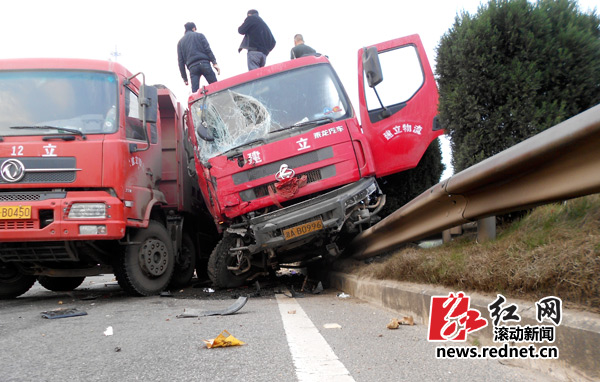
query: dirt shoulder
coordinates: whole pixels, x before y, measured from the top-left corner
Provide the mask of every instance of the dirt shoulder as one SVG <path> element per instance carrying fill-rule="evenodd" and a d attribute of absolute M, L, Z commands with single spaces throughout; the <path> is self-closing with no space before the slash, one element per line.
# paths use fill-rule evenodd
<path fill-rule="evenodd" d="M 359 276 L 366 276 L 376 279 L 384 279 L 441 285 L 458 290 L 497 293 L 522 299 L 535 300 L 550 295 L 559 296 L 567 307 L 600 313 L 600 202 L 600 193 L 560 203 L 542 206 L 530 211 L 521 218 L 498 226 L 496 240 L 481 244 L 476 243 L 474 232 L 468 232 L 449 243 L 437 247 L 424 249 L 415 245 L 407 246 L 397 251 L 363 261 L 345 260 L 337 262 L 334 269 Z"/>

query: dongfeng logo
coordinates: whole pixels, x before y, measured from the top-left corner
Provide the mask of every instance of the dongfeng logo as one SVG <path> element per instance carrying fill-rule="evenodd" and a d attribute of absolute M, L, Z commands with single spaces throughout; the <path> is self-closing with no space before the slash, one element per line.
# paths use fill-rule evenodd
<path fill-rule="evenodd" d="M 7 159 L 0 167 L 0 175 L 4 181 L 9 182 L 17 182 L 23 178 L 25 174 L 25 168 L 24 164 L 20 161 L 15 159 Z"/>

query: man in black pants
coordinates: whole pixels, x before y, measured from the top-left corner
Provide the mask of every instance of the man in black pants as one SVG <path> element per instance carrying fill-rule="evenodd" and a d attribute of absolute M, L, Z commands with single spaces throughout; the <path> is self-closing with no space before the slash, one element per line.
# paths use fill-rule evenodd
<path fill-rule="evenodd" d="M 238 32 L 245 36 L 238 50 L 239 53 L 242 49 L 248 49 L 247 58 L 248 71 L 265 66 L 267 56 L 275 46 L 276 42 L 268 26 L 259 16 L 257 11 L 253 9 L 247 12 L 247 17 L 243 23 L 238 29 Z"/>
<path fill-rule="evenodd" d="M 190 73 L 190 79 L 192 83 L 192 92 L 194 93 L 199 89 L 200 77 L 203 75 L 209 84 L 217 81 L 216 75 L 210 65 L 210 62 L 220 76 L 220 69 L 217 63 L 214 55 L 205 36 L 201 33 L 196 33 L 196 25 L 192 22 L 185 23 L 185 33 L 178 43 L 177 47 L 179 67 L 184 83 L 188 85 L 187 73 L 185 69 L 186 65 Z"/>

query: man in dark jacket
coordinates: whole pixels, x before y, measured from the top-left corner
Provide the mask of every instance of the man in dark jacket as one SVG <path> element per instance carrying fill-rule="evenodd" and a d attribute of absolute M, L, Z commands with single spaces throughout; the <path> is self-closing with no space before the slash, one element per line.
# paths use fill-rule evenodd
<path fill-rule="evenodd" d="M 244 49 L 248 49 L 247 58 L 248 70 L 252 70 L 260 67 L 264 67 L 266 63 L 266 57 L 274 47 L 276 43 L 275 39 L 266 23 L 259 16 L 257 11 L 253 9 L 248 11 L 247 17 L 243 23 L 238 29 L 238 32 L 245 36 L 238 51 Z"/>
<path fill-rule="evenodd" d="M 186 85 L 189 85 L 185 68 L 187 66 L 190 73 L 190 79 L 192 83 L 192 92 L 194 93 L 199 89 L 200 77 L 203 75 L 209 84 L 217 81 L 216 75 L 210 65 L 211 62 L 214 68 L 220 75 L 220 69 L 217 63 L 214 55 L 205 36 L 201 33 L 196 33 L 196 25 L 192 22 L 185 23 L 185 34 L 179 41 L 177 46 L 179 67 L 181 75 Z"/>
<path fill-rule="evenodd" d="M 315 49 L 312 48 L 304 43 L 303 36 L 300 34 L 296 34 L 294 37 L 294 42 L 295 46 L 291 50 L 291 59 L 299 58 L 304 56 L 315 55 L 316 53 Z"/>

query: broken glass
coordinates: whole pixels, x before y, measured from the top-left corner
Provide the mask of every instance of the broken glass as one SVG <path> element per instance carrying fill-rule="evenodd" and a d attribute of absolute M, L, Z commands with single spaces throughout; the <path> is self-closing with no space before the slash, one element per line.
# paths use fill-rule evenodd
<path fill-rule="evenodd" d="M 203 162 L 217 155 L 228 154 L 237 148 L 246 149 L 254 145 L 268 143 L 282 138 L 283 134 L 287 136 L 304 132 L 308 128 L 321 124 L 348 118 L 352 112 L 346 95 L 330 65 L 321 64 L 301 68 L 258 79 L 218 92 L 206 95 L 192 104 L 191 109 L 194 126 L 205 126 L 214 141 L 204 141 L 198 136 L 198 155 Z M 308 122 L 316 122 L 312 125 Z"/>

